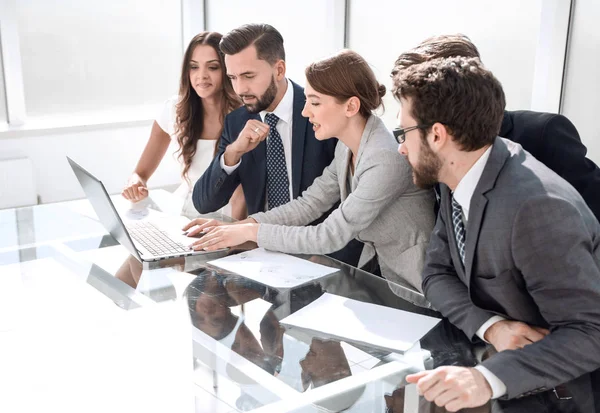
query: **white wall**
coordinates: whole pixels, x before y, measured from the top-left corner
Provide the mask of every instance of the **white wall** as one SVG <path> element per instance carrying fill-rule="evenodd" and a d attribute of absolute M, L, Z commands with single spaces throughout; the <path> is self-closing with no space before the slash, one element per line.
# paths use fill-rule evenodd
<path fill-rule="evenodd" d="M 598 25 L 600 18 L 600 2 L 596 0 L 576 0 L 572 23 L 572 32 L 566 67 L 566 79 L 563 92 L 563 104 L 562 113 L 570 119 L 576 126 L 583 142 L 588 148 L 588 157 L 600 165 L 600 127 L 597 120 L 600 113 L 600 78 L 598 74 L 600 70 L 600 29 Z"/>
<path fill-rule="evenodd" d="M 135 126 L 90 127 L 62 129 L 51 131 L 13 133 L 14 138 L 0 138 L 0 159 L 20 158 L 25 157 L 30 158 L 34 167 L 34 176 L 41 204 L 85 197 L 65 157 L 69 156 L 105 183 L 109 193 L 119 193 L 134 168 L 148 138 L 150 131 L 150 122 L 144 122 Z M 176 148 L 171 147 L 149 183 L 150 187 L 171 185 L 180 181 L 178 165 L 170 155 Z M 9 193 L 19 187 L 18 174 L 13 181 L 14 187 L 0 188 L 0 193 Z"/>
<path fill-rule="evenodd" d="M 414 47 L 427 38 L 434 35 L 460 33 L 467 35 L 479 49 L 482 60 L 501 82 L 507 97 L 507 109 L 530 109 L 536 49 L 539 34 L 542 0 L 514 0 L 492 1 L 470 0 L 432 0 L 419 2 L 412 0 L 349 0 L 350 8 L 349 33 L 349 47 L 357 51 L 373 66 L 380 81 L 390 88 L 391 84 L 390 75 L 394 62 L 400 53 Z M 396 127 L 395 117 L 399 107 L 390 94 L 383 99 L 386 109 L 384 118 L 389 128 Z"/>
<path fill-rule="evenodd" d="M 287 76 L 303 87 L 305 83 L 304 70 L 309 63 L 332 54 L 343 47 L 343 25 L 338 23 L 343 20 L 343 1 L 331 0 L 276 1 L 270 0 L 207 0 L 207 30 L 215 30 L 224 34 L 230 30 L 246 23 L 266 23 L 275 27 L 282 35 L 286 52 Z"/>
<path fill-rule="evenodd" d="M 417 2 L 410 0 L 347 0 L 350 8 L 349 27 L 349 46 L 363 55 L 373 66 L 380 81 L 391 87 L 389 75 L 397 55 L 432 35 L 456 32 L 467 34 L 479 48 L 484 62 L 504 84 L 509 109 L 526 109 L 530 108 L 542 5 L 545 0 L 514 0 L 494 1 L 466 0 Z M 149 135 L 151 121 L 139 122 L 149 116 L 122 117 L 127 123 L 113 123 L 103 126 L 84 126 L 33 131 L 3 131 L 0 124 L 0 159 L 27 157 L 32 160 L 39 196 L 44 203 L 77 198 L 84 196 L 64 158 L 68 154 L 103 180 L 111 193 L 119 192 L 136 163 Z M 343 0 L 312 0 L 287 2 L 285 7 L 273 0 L 259 0 L 251 2 L 244 0 L 206 0 L 207 29 L 223 33 L 246 22 L 266 22 L 274 25 L 284 35 L 289 77 L 304 85 L 304 67 L 312 61 L 328 55 L 341 48 L 343 39 Z M 600 2 L 593 0 L 577 0 L 564 99 L 564 112 L 577 126 L 593 160 L 600 164 L 600 133 L 594 122 L 595 115 L 600 112 L 600 81 L 594 70 L 600 66 L 600 33 L 596 23 L 600 18 Z M 176 161 L 167 156 L 149 183 L 151 188 L 177 184 L 180 178 Z M 398 105 L 388 93 L 384 118 L 390 128 L 394 127 Z M 13 186 L 18 187 L 19 183 L 16 177 Z M 181 44 L 176 52 L 181 57 Z"/>

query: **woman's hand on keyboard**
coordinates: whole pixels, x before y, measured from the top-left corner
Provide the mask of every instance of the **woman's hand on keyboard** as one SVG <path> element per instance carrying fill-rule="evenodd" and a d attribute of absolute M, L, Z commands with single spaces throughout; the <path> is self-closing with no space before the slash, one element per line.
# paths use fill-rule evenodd
<path fill-rule="evenodd" d="M 194 237 L 203 236 L 198 234 L 204 233 L 204 229 L 211 227 L 219 226 L 224 225 L 228 225 L 224 222 L 213 219 L 197 218 L 190 222 L 181 229 L 184 231 L 188 231 L 184 234 L 189 237 Z"/>

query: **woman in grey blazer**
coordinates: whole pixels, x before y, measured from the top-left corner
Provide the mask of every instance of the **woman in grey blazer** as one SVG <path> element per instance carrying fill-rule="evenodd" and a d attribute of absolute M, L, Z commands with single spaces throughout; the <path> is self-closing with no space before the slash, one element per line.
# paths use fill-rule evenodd
<path fill-rule="evenodd" d="M 382 104 L 385 87 L 378 83 L 372 70 L 359 54 L 345 49 L 334 56 L 311 64 L 306 70 L 307 83 L 305 91 L 307 101 L 302 114 L 311 121 L 317 139 L 322 140 L 337 137 L 339 141 L 333 161 L 299 198 L 264 213 L 253 214 L 248 219 L 230 226 L 213 220 L 195 219 L 186 229 L 199 225 L 189 235 L 203 231 L 207 234 L 191 246 L 195 249 L 211 250 L 238 245 L 247 241 L 255 241 L 262 248 L 289 253 L 324 254 L 340 250 L 354 237 L 365 244 L 358 266 L 363 265 L 376 256 L 383 276 L 394 282 L 421 290 L 421 275 L 425 252 L 434 223 L 434 196 L 432 191 L 418 189 L 413 183 L 411 167 L 405 158 L 399 154 L 395 140 L 380 118 L 371 113 Z M 306 226 L 320 217 L 339 201 L 340 205 L 320 225 Z"/>

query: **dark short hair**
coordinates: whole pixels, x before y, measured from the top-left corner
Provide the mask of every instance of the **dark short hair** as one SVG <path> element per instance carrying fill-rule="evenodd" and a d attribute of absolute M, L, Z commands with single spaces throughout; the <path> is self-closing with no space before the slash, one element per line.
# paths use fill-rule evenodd
<path fill-rule="evenodd" d="M 481 58 L 477 48 L 466 35 L 460 34 L 451 34 L 449 35 L 440 35 L 431 37 L 423 41 L 416 47 L 401 54 L 395 62 L 391 75 L 393 79 L 398 76 L 401 71 L 413 65 L 422 63 L 437 58 L 444 58 L 460 56 L 470 58 Z M 392 92 L 395 97 L 399 99 L 397 92 L 394 88 Z"/>
<path fill-rule="evenodd" d="M 223 53 L 227 55 L 232 55 L 237 54 L 251 45 L 254 44 L 256 48 L 258 58 L 266 61 L 273 65 L 279 60 L 285 60 L 285 53 L 282 36 L 274 27 L 268 24 L 246 24 L 230 31 L 223 37 L 220 43 L 220 48 Z"/>
<path fill-rule="evenodd" d="M 394 79 L 394 87 L 399 97 L 412 100 L 412 114 L 418 124 L 426 124 L 443 123 L 462 151 L 473 151 L 492 143 L 497 135 L 503 118 L 505 103 L 505 96 L 501 85 L 491 72 L 484 67 L 478 58 L 453 57 L 449 58 L 439 58 L 411 66 L 400 72 Z M 422 139 L 426 137 L 425 131 L 421 131 Z"/>
<path fill-rule="evenodd" d="M 384 85 L 379 84 L 373 71 L 366 61 L 356 52 L 349 50 L 342 50 L 333 56 L 313 63 L 306 68 L 305 73 L 308 82 L 315 91 L 335 98 L 339 101 L 344 101 L 354 96 L 360 100 L 360 112 L 363 117 L 368 118 L 374 110 L 382 105 L 382 98 L 387 90 Z"/>

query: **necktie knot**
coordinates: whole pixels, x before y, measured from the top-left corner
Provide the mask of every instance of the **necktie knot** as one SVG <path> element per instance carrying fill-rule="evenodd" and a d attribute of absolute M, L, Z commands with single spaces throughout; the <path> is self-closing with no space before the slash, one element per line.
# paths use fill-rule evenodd
<path fill-rule="evenodd" d="M 271 128 L 275 128 L 277 124 L 279 119 L 278 116 L 272 113 L 267 113 L 265 117 L 266 124 L 267 123 L 270 127 Z"/>

